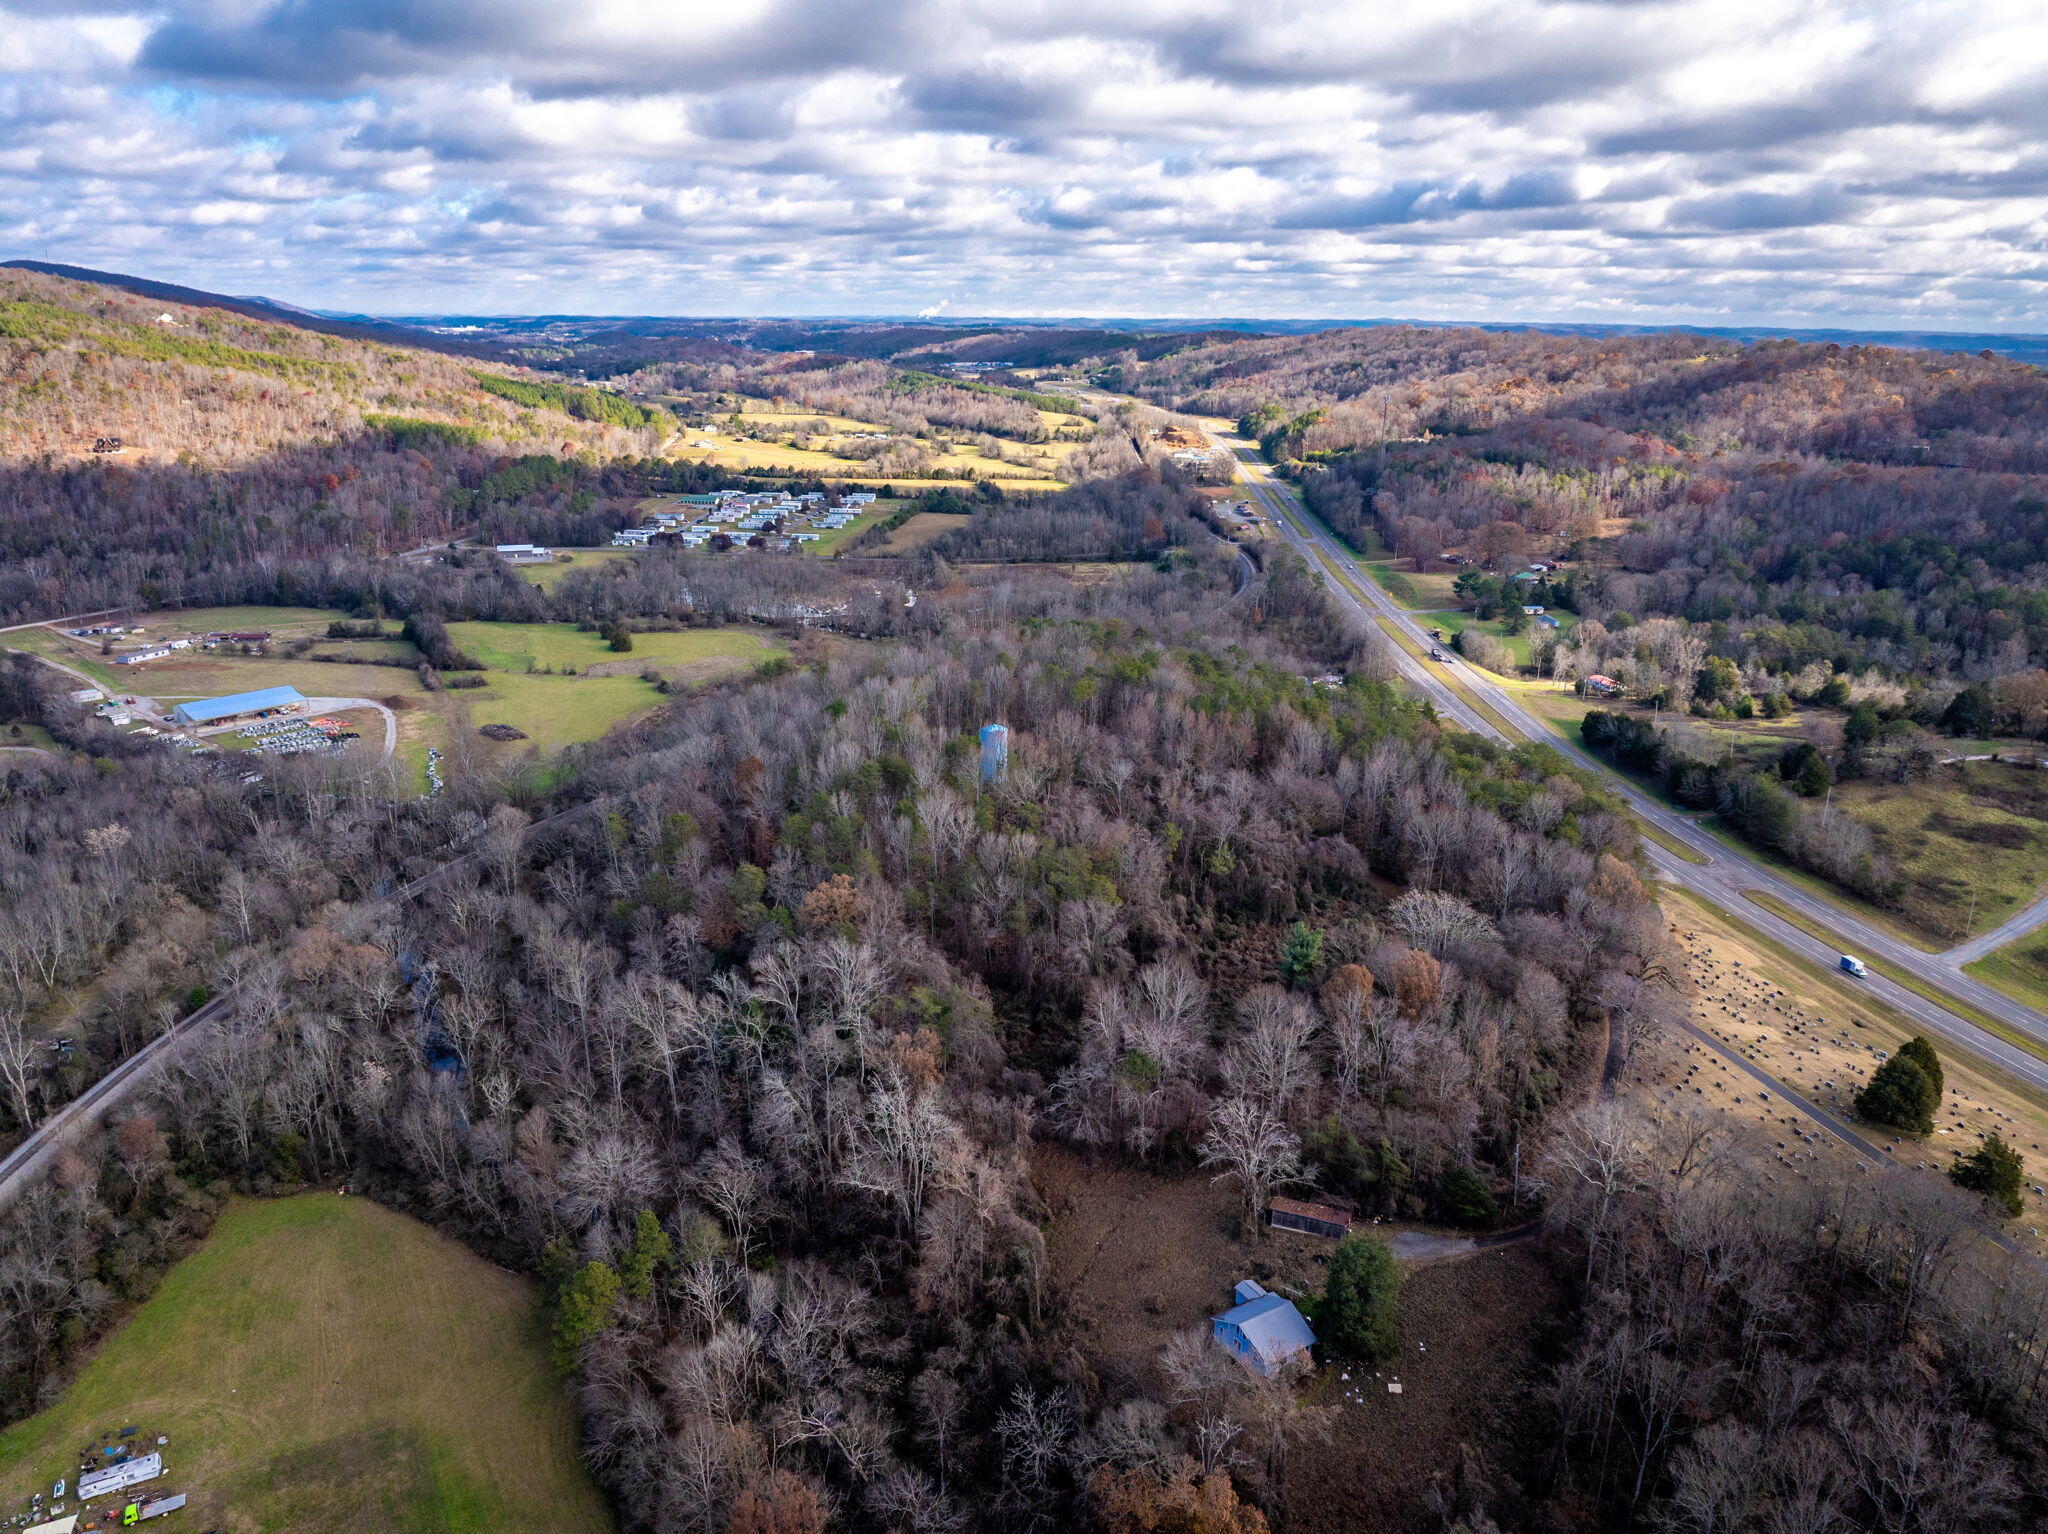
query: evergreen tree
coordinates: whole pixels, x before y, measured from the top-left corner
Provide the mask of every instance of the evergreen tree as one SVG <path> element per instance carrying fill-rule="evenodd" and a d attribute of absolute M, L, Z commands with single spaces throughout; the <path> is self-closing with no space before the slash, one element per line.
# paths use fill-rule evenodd
<path fill-rule="evenodd" d="M 1832 773 L 1826 761 L 1817 751 L 1813 751 L 1804 760 L 1795 783 L 1796 790 L 1803 796 L 1809 798 L 1821 797 L 1832 782 Z"/>
<path fill-rule="evenodd" d="M 1378 1237 L 1357 1231 L 1340 1241 L 1328 1262 L 1324 1292 L 1315 1314 L 1322 1342 L 1333 1351 L 1368 1363 L 1391 1357 L 1397 1348 L 1396 1309 L 1400 1277 L 1389 1246 Z"/>
<path fill-rule="evenodd" d="M 1959 737 L 1983 737 L 1992 733 L 1994 726 L 1992 699 L 1987 689 L 1980 685 L 1972 685 L 1956 695 L 1941 715 L 1940 726 L 1945 733 Z"/>
<path fill-rule="evenodd" d="M 1455 1163 L 1444 1173 L 1439 1190 L 1439 1202 L 1445 1218 L 1453 1224 L 1476 1227 L 1492 1224 L 1499 1216 L 1498 1203 L 1484 1178 L 1471 1167 Z"/>
<path fill-rule="evenodd" d="M 1282 982 L 1291 988 L 1313 985 L 1323 969 L 1323 933 L 1298 920 L 1290 928 L 1280 947 L 1279 968 Z"/>
<path fill-rule="evenodd" d="M 2020 1216 L 2023 1209 L 2024 1162 L 2019 1152 L 1994 1133 L 1977 1149 L 1958 1159 L 1948 1174 L 1958 1186 L 1981 1193 L 2012 1217 Z"/>
<path fill-rule="evenodd" d="M 1921 1135 L 1932 1133 L 1934 1113 L 1939 1104 L 1940 1090 L 1915 1060 L 1900 1052 L 1881 1064 L 1855 1102 L 1857 1113 L 1869 1121 Z"/>
<path fill-rule="evenodd" d="M 1936 1107 L 1945 1089 L 1944 1071 L 1931 1041 L 1924 1036 L 1916 1035 L 1900 1046 L 1897 1053 L 1914 1061 L 1932 1083 L 1936 1098 Z"/>
<path fill-rule="evenodd" d="M 651 1293 L 655 1272 L 672 1264 L 674 1252 L 673 1243 L 653 1212 L 642 1210 L 637 1217 L 633 1242 L 621 1261 L 620 1280 L 624 1293 L 635 1299 L 645 1299 Z"/>
<path fill-rule="evenodd" d="M 554 1361 L 564 1373 L 574 1367 L 584 1346 L 608 1326 L 618 1305 L 621 1288 L 619 1275 L 602 1262 L 589 1262 L 560 1288 L 554 1302 Z"/>

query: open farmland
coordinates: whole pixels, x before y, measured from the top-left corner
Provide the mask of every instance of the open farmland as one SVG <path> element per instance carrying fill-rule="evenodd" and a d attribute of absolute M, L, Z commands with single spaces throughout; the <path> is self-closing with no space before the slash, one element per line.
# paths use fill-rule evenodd
<path fill-rule="evenodd" d="M 605 1508 L 582 1470 L 568 1401 L 550 1375 L 529 1285 L 406 1217 L 359 1198 L 312 1193 L 280 1200 L 231 1202 L 208 1239 L 102 1347 L 56 1405 L 0 1434 L 0 1483 L 12 1497 L 77 1472 L 77 1448 L 111 1427 L 135 1422 L 168 1439 L 164 1487 L 191 1495 L 180 1527 L 250 1534 L 347 1534 L 370 1529 L 425 1534 L 517 1529 L 596 1533 L 611 1527 Z"/>
<path fill-rule="evenodd" d="M 883 424 L 786 405 L 776 408 L 766 401 L 749 401 L 737 417 L 746 434 L 736 435 L 724 417 L 716 434 L 685 428 L 669 451 L 673 458 L 739 470 L 808 471 L 854 478 L 869 478 L 869 462 L 852 451 L 863 438 L 889 431 Z M 944 433 L 940 439 L 925 439 L 933 469 L 1031 487 L 1056 487 L 1059 462 L 1073 445 L 1068 442 L 1031 443 L 1005 438 L 1020 463 L 984 455 L 974 443 L 944 440 L 956 434 Z M 1037 412 L 1049 430 L 1088 424 L 1083 418 Z M 946 484 L 952 480 L 922 481 L 890 475 L 891 482 Z M 800 431 L 801 426 L 823 424 L 824 432 Z M 980 433 L 958 433 L 968 438 Z"/>
<path fill-rule="evenodd" d="M 598 633 L 567 624 L 525 624 L 461 621 L 448 626 L 453 643 L 491 670 L 514 673 L 546 671 L 601 675 L 622 670 L 685 668 L 725 662 L 759 661 L 781 652 L 781 648 L 766 631 L 742 629 L 694 629 L 633 634 L 633 650 L 624 654 L 612 651 Z"/>
<path fill-rule="evenodd" d="M 144 637 L 153 640 L 204 635 L 221 631 L 270 631 L 277 639 L 323 634 L 328 623 L 347 615 L 337 610 L 293 607 L 235 606 L 152 611 L 134 616 L 133 622 L 146 628 Z"/>
<path fill-rule="evenodd" d="M 552 563 L 514 567 L 519 577 L 544 590 L 550 589 L 572 572 L 636 557 L 640 550 L 627 548 L 600 547 L 596 548 L 556 548 L 556 554 L 570 556 L 569 560 L 558 559 Z M 654 498 L 642 505 L 656 505 L 666 508 L 673 506 L 672 498 Z"/>
<path fill-rule="evenodd" d="M 972 519 L 970 515 L 933 512 L 915 513 L 902 525 L 891 532 L 877 552 L 893 555 L 913 552 L 968 524 Z"/>
<path fill-rule="evenodd" d="M 1832 802 L 1875 830 L 1881 850 L 1896 864 L 1906 882 L 1899 915 L 1927 938 L 1950 944 L 1997 924 L 2036 895 L 2048 870 L 2048 773 L 2005 763 L 1971 762 L 1938 769 L 1933 778 L 1910 784 L 1847 782 L 1836 785 Z"/>
<path fill-rule="evenodd" d="M 1967 973 L 2035 1007 L 2048 1011 L 2048 935 L 2038 931 L 1964 966 Z"/>
<path fill-rule="evenodd" d="M 564 624 L 458 623 L 449 627 L 458 645 L 487 667 L 485 687 L 429 692 L 413 668 L 414 648 L 402 639 L 334 641 L 317 645 L 312 654 L 394 659 L 404 664 L 386 665 L 194 650 L 136 667 L 109 668 L 97 658 L 95 647 L 43 629 L 8 635 L 17 646 L 50 656 L 111 689 L 168 703 L 288 684 L 309 697 L 365 697 L 388 704 L 398 720 L 396 758 L 412 791 L 424 791 L 427 750 L 447 750 L 456 731 L 471 736 L 483 724 L 507 724 L 529 738 L 519 742 L 476 741 L 489 760 L 595 740 L 615 725 L 657 707 L 664 695 L 645 675 L 654 671 L 672 685 L 689 686 L 723 677 L 785 652 L 764 630 L 694 630 L 636 635 L 632 653 L 613 653 L 599 635 Z M 232 610 L 236 622 L 287 637 L 281 612 L 302 612 L 295 621 L 302 634 L 323 633 L 332 614 L 250 608 Z M 372 720 L 363 737 L 381 744 L 381 724 Z"/>

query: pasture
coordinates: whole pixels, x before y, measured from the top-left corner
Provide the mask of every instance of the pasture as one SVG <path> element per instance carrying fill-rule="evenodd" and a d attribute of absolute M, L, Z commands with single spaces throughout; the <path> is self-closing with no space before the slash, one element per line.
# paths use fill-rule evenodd
<path fill-rule="evenodd" d="M 551 564 L 515 567 L 519 577 L 544 590 L 550 590 L 572 571 L 583 570 L 636 557 L 641 552 L 636 549 L 605 546 L 597 548 L 557 548 L 556 554 L 570 556 L 569 560 L 558 559 Z M 673 508 L 673 498 L 655 498 L 642 505 L 659 505 L 665 509 Z"/>
<path fill-rule="evenodd" d="M 891 532 L 878 551 L 882 554 L 893 555 L 913 552 L 968 524 L 972 519 L 970 515 L 930 512 L 913 514 L 904 524 Z"/>
<path fill-rule="evenodd" d="M 596 1534 L 611 1527 L 605 1507 L 583 1471 L 569 1401 L 551 1374 L 529 1285 L 413 1220 L 360 1198 L 308 1193 L 285 1199 L 231 1201 L 210 1236 L 104 1344 L 54 1406 L 0 1434 L 0 1483 L 11 1498 L 77 1473 L 79 1446 L 127 1423 L 169 1438 L 163 1487 L 192 1497 L 180 1527 L 250 1534 L 333 1534 L 370 1529 L 439 1534 L 525 1528 Z"/>
<path fill-rule="evenodd" d="M 448 625 L 453 643 L 494 672 L 524 673 L 541 670 L 584 672 L 595 666 L 631 666 L 635 672 L 651 665 L 663 669 L 706 662 L 762 660 L 782 650 L 765 631 L 746 629 L 694 629 L 634 634 L 631 652 L 612 652 L 601 635 L 569 624 L 524 624 L 493 622 L 459 622 Z"/>

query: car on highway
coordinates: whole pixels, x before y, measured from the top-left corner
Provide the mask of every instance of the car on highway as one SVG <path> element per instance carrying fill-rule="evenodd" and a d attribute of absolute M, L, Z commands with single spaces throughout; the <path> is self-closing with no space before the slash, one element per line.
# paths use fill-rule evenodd
<path fill-rule="evenodd" d="M 1432 648 L 1428 657 L 1434 662 L 1450 664 L 1450 657 L 1440 649 Z"/>

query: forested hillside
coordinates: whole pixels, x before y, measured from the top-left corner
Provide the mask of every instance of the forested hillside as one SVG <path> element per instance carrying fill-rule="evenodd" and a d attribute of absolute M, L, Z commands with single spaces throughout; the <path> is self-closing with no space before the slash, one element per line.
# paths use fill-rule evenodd
<path fill-rule="evenodd" d="M 117 603 L 166 600 L 282 560 L 394 552 L 482 524 L 539 528 L 595 498 L 602 466 L 650 454 L 666 436 L 670 419 L 604 392 L 551 379 L 528 381 L 441 354 L 366 343 L 28 272 L 0 271 L 0 541 L 0 613 L 13 620 Z"/>
<path fill-rule="evenodd" d="M 1909 1491 L 1926 1528 L 2014 1528 L 2040 1509 L 2024 1474 L 2042 1439 L 2025 1403 L 2034 1290 L 2016 1269 L 2009 1311 L 1972 1312 L 1953 1281 L 1970 1206 L 1872 1179 L 1806 1196 L 1762 1182 L 1740 1139 L 1707 1122 L 1673 1138 L 1596 1101 L 1603 1074 L 1670 1009 L 1676 958 L 1620 806 L 1553 752 L 1451 734 L 1391 684 L 1385 657 L 1285 550 L 1254 570 L 1204 536 L 1191 493 L 1140 469 L 1033 503 L 1031 532 L 1078 556 L 1142 552 L 1081 581 L 1049 568 L 905 561 L 900 580 L 821 563 L 658 550 L 536 590 L 503 571 L 334 561 L 325 600 L 357 608 L 378 582 L 414 613 L 582 611 L 618 626 L 745 616 L 779 627 L 795 658 L 692 695 L 516 789 L 456 756 L 441 794 L 403 806 L 346 762 L 283 762 L 246 783 L 73 714 L 25 657 L 7 673 L 9 707 L 58 730 L 73 756 L 0 780 L 0 905 L 10 919 L 0 1127 L 18 1130 L 200 1001 L 195 976 L 238 987 L 157 1084 L 11 1211 L 0 1239 L 0 1400 L 13 1415 L 52 1395 L 87 1344 L 204 1229 L 223 1194 L 342 1182 L 425 1216 L 541 1282 L 557 1361 L 579 1393 L 587 1454 L 629 1531 L 842 1528 L 926 1534 L 1048 1526 L 1195 1530 L 1171 1509 L 1196 1496 L 1234 1534 L 1296 1528 L 1287 1465 L 1316 1457 L 1323 1406 L 1203 1349 L 1204 1297 L 1170 1312 L 1180 1336 L 1142 1376 L 1108 1368 L 1049 1262 L 1040 1162 L 1053 1154 L 1258 1210 L 1276 1188 L 1312 1189 L 1403 1220 L 1509 1227 L 1551 1208 L 1552 1350 L 1520 1361 L 1500 1433 L 1461 1419 L 1429 1440 L 1447 1528 L 1850 1527 L 1869 1521 L 1931 1440 L 1957 1468 Z M 1821 1522 L 1686 1522 L 1746 1454 L 1762 1465 L 1752 1500 Z M 29 1020 L 78 991 L 75 1049 L 47 1067 Z M 1013 732 L 1007 770 L 980 772 L 975 731 L 993 718 Z M 375 893 L 461 856 L 416 902 L 383 906 Z M 1790 1326 L 1831 1343 L 1827 1399 Z M 1259 1248 L 1245 1244 L 1205 1277 L 1219 1299 Z M 996 538 L 1015 509 L 990 502 L 964 542 Z"/>
<path fill-rule="evenodd" d="M 1156 402 L 1240 419 L 1278 454 L 1321 467 L 1304 480 L 1320 512 L 1354 540 L 1373 530 L 1422 569 L 1453 549 L 1498 571 L 1574 548 L 1592 559 L 1573 584 L 1570 602 L 1586 618 L 1669 616 L 1711 626 L 1710 649 L 1755 673 L 1788 677 L 1815 662 L 1978 681 L 2048 661 L 2048 379 L 2035 367 L 1994 357 L 1777 342 L 1738 345 L 1687 335 L 1600 337 L 1389 328 L 1210 344 L 1116 369 Z"/>

